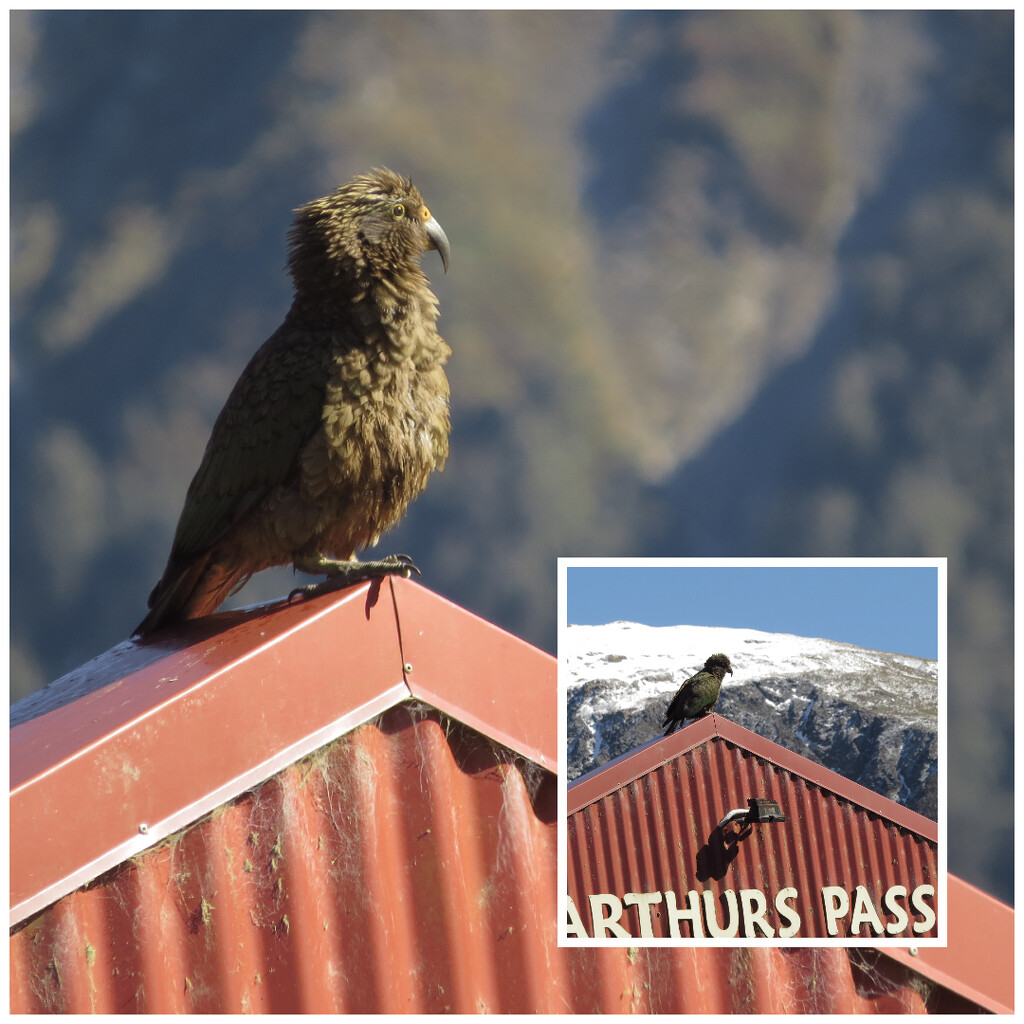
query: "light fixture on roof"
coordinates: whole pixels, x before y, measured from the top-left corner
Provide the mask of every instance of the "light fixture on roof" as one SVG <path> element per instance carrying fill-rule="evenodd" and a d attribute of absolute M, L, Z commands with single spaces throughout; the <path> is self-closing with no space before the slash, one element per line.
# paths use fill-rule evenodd
<path fill-rule="evenodd" d="M 719 830 L 731 822 L 738 822 L 745 826 L 750 826 L 754 824 L 783 822 L 787 820 L 776 801 L 764 798 L 748 798 L 748 807 L 730 810 L 718 824 Z"/>

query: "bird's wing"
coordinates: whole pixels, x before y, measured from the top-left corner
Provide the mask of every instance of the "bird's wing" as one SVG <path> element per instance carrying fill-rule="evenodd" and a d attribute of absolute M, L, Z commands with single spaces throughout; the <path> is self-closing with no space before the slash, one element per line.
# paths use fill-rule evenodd
<path fill-rule="evenodd" d="M 188 558 L 209 550 L 259 499 L 294 473 L 299 450 L 320 425 L 328 374 L 325 355 L 331 336 L 316 332 L 288 330 L 280 329 L 257 351 L 237 382 L 216 421 L 201 464 L 189 488 L 173 543 L 172 558 Z"/>
<path fill-rule="evenodd" d="M 689 678 L 682 684 L 666 710 L 665 717 L 663 724 L 667 723 L 669 719 L 676 718 L 681 716 L 685 717 L 684 712 L 690 697 L 693 682 L 696 676 Z"/>

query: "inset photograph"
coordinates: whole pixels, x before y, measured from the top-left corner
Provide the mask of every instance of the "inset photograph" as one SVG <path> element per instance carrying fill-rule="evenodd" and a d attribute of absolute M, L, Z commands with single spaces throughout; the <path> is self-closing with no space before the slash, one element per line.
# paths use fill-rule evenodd
<path fill-rule="evenodd" d="M 596 944 L 945 945 L 944 741 L 945 560 L 687 560 L 641 561 L 561 559 L 559 682 L 564 707 L 567 775 L 563 845 L 566 943 Z"/>

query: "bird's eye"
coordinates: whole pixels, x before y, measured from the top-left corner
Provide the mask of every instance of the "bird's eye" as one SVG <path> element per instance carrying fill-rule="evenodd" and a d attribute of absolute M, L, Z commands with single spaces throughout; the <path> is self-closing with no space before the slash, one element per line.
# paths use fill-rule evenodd
<path fill-rule="evenodd" d="M 394 219 L 402 219 L 406 213 L 406 208 L 404 204 L 400 203 L 395 203 L 391 209 L 391 213 Z"/>

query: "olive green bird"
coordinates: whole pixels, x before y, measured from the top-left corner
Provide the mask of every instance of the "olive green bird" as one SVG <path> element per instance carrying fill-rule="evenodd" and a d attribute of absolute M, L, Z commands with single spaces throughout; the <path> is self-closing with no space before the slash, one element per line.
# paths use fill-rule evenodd
<path fill-rule="evenodd" d="M 328 576 L 326 581 L 301 590 L 315 592 L 390 574 L 406 576 L 418 571 L 409 557 L 399 554 L 361 563 L 356 556 L 400 520 L 408 504 L 423 490 L 432 471 L 442 469 L 449 453 L 449 385 L 443 368 L 451 351 L 436 329 L 439 305 L 419 262 L 427 250 L 437 250 L 446 271 L 450 254 L 449 240 L 411 181 L 387 169 L 377 169 L 298 209 L 290 234 L 288 265 L 295 297 L 282 325 L 257 351 L 237 381 L 215 423 L 201 463 L 189 487 L 164 573 L 148 599 L 150 611 L 135 633 L 146 634 L 169 622 L 209 615 L 257 571 L 289 563 L 303 573 Z"/>
<path fill-rule="evenodd" d="M 717 653 L 707 658 L 703 668 L 684 682 L 669 705 L 662 723 L 666 737 L 682 725 L 685 720 L 703 717 L 711 713 L 719 699 L 721 684 L 726 673 L 732 674 L 733 670 L 729 659 L 725 654 Z"/>

